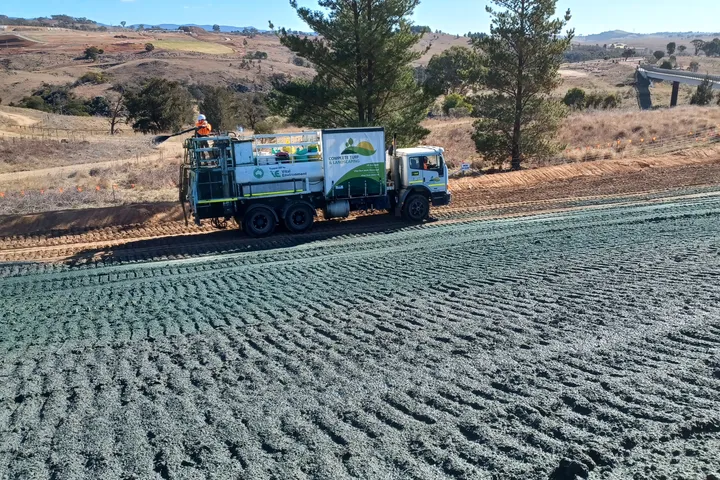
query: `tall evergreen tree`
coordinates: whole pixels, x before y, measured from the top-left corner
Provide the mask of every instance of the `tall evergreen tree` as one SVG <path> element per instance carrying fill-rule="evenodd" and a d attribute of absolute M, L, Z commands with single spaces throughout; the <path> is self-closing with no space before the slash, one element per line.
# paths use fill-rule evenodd
<path fill-rule="evenodd" d="M 433 100 L 414 79 L 412 62 L 419 59 L 424 52 L 415 48 L 423 33 L 413 33 L 409 19 L 420 0 L 319 0 L 319 5 L 326 11 L 313 11 L 304 7 L 298 7 L 296 0 L 289 0 L 299 16 L 318 36 L 308 37 L 281 29 L 278 33 L 281 43 L 296 55 L 310 61 L 318 74 L 310 81 L 295 80 L 276 82 L 273 103 L 276 111 L 289 117 L 290 121 L 296 124 L 323 128 L 338 127 L 384 126 L 389 134 L 397 134 L 399 143 L 406 144 L 417 142 L 429 132 L 419 124 L 426 115 Z"/>
<path fill-rule="evenodd" d="M 492 18 L 490 36 L 473 40 L 473 45 L 484 54 L 483 63 L 487 71 L 483 79 L 484 87 L 492 92 L 477 99 L 476 114 L 481 117 L 475 124 L 474 138 L 477 150 L 487 158 L 500 162 L 510 156 L 512 169 L 519 169 L 523 159 L 529 156 L 545 156 L 558 149 L 551 139 L 565 111 L 564 107 L 550 98 L 550 93 L 562 83 L 558 71 L 564 53 L 570 46 L 575 31 L 569 29 L 563 37 L 562 30 L 571 18 L 569 9 L 562 19 L 555 19 L 556 0 L 492 0 L 502 10 L 496 10 L 489 6 L 485 8 Z"/>

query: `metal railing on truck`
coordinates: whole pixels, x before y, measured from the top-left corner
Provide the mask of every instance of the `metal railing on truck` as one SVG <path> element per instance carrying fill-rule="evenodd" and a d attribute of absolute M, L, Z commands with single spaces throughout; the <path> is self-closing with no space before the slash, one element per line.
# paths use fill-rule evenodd
<path fill-rule="evenodd" d="M 322 161 L 322 153 L 321 134 L 317 131 L 306 131 L 304 132 L 297 132 L 274 134 L 262 134 L 244 138 L 253 140 L 254 158 L 256 165 L 263 165 L 281 163 L 290 163 L 310 161 Z M 277 157 L 282 152 L 287 153 L 287 159 Z"/>

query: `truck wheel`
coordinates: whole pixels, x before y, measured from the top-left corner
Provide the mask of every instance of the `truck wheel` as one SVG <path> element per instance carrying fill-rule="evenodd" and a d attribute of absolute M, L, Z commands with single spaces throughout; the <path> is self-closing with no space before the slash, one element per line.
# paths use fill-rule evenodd
<path fill-rule="evenodd" d="M 284 219 L 285 224 L 289 231 L 296 233 L 304 232 L 312 226 L 314 218 L 314 211 L 310 206 L 304 203 L 299 203 L 289 207 L 286 212 Z"/>
<path fill-rule="evenodd" d="M 276 222 L 274 214 L 268 207 L 261 206 L 259 207 L 253 208 L 244 216 L 242 225 L 245 233 L 252 237 L 260 237 L 265 236 L 273 232 L 275 227 Z"/>
<path fill-rule="evenodd" d="M 428 200 L 425 196 L 418 194 L 412 194 L 405 202 L 403 209 L 403 216 L 408 220 L 414 222 L 420 222 L 429 216 L 429 204 Z"/>

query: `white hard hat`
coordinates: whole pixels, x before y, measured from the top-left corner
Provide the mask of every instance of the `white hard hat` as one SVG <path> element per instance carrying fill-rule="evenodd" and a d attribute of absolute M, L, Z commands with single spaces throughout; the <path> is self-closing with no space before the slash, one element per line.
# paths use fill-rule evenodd
<path fill-rule="evenodd" d="M 198 121 L 206 120 L 206 116 L 202 114 L 201 113 L 198 117 Z"/>

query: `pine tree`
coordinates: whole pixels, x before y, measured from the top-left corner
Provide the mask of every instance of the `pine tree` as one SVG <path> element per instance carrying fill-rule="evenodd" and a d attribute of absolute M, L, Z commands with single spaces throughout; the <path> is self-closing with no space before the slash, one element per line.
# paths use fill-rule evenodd
<path fill-rule="evenodd" d="M 231 90 L 225 87 L 220 86 L 202 85 L 200 89 L 203 95 L 203 99 L 199 103 L 199 109 L 200 113 L 204 114 L 215 130 L 220 131 L 228 131 L 233 130 L 237 123 L 238 118 L 237 109 L 235 103 L 235 96 Z"/>
<path fill-rule="evenodd" d="M 690 102 L 693 105 L 705 106 L 711 103 L 713 99 L 714 95 L 712 88 L 712 84 L 710 78 L 706 77 L 700 85 L 698 85 L 696 92 L 692 96 Z"/>
<path fill-rule="evenodd" d="M 320 0 L 319 4 L 326 11 L 314 11 L 297 5 L 295 0 L 289 3 L 311 30 L 317 33 L 316 37 L 293 34 L 282 28 L 278 33 L 281 43 L 295 54 L 313 64 L 317 73 L 311 81 L 294 80 L 287 82 L 275 82 L 276 93 L 273 102 L 275 112 L 285 115 L 295 124 L 324 128 L 341 127 L 384 126 L 388 134 L 397 134 L 400 145 L 414 143 L 430 133 L 419 124 L 426 115 L 433 100 L 415 80 L 412 62 L 418 60 L 424 52 L 416 47 L 423 33 L 412 33 L 409 19 L 420 0 Z"/>
<path fill-rule="evenodd" d="M 128 112 L 128 122 L 132 122 L 133 130 L 144 133 L 155 133 L 175 131 L 192 122 L 193 108 L 191 97 L 186 88 L 178 82 L 156 77 L 149 79 L 140 89 L 125 92 L 125 102 Z"/>
<path fill-rule="evenodd" d="M 490 36 L 473 40 L 474 46 L 484 54 L 483 63 L 487 71 L 483 79 L 483 87 L 492 92 L 477 99 L 476 114 L 481 117 L 475 124 L 474 138 L 478 152 L 499 163 L 510 156 L 512 169 L 519 169 L 523 159 L 529 156 L 547 156 L 558 148 L 551 140 L 565 112 L 564 106 L 550 98 L 551 92 L 562 83 L 558 72 L 564 53 L 570 46 L 575 31 L 569 29 L 563 37 L 562 30 L 571 18 L 569 9 L 562 19 L 555 19 L 556 0 L 492 0 L 501 10 L 497 11 L 490 7 L 486 8 L 492 19 Z"/>
<path fill-rule="evenodd" d="M 440 54 L 434 55 L 430 60 L 425 71 L 426 75 L 425 85 L 427 90 L 437 95 L 455 93 L 466 95 L 472 87 L 477 84 L 482 74 L 482 69 L 480 65 L 480 56 L 474 51 L 464 46 L 453 46 Z"/>

